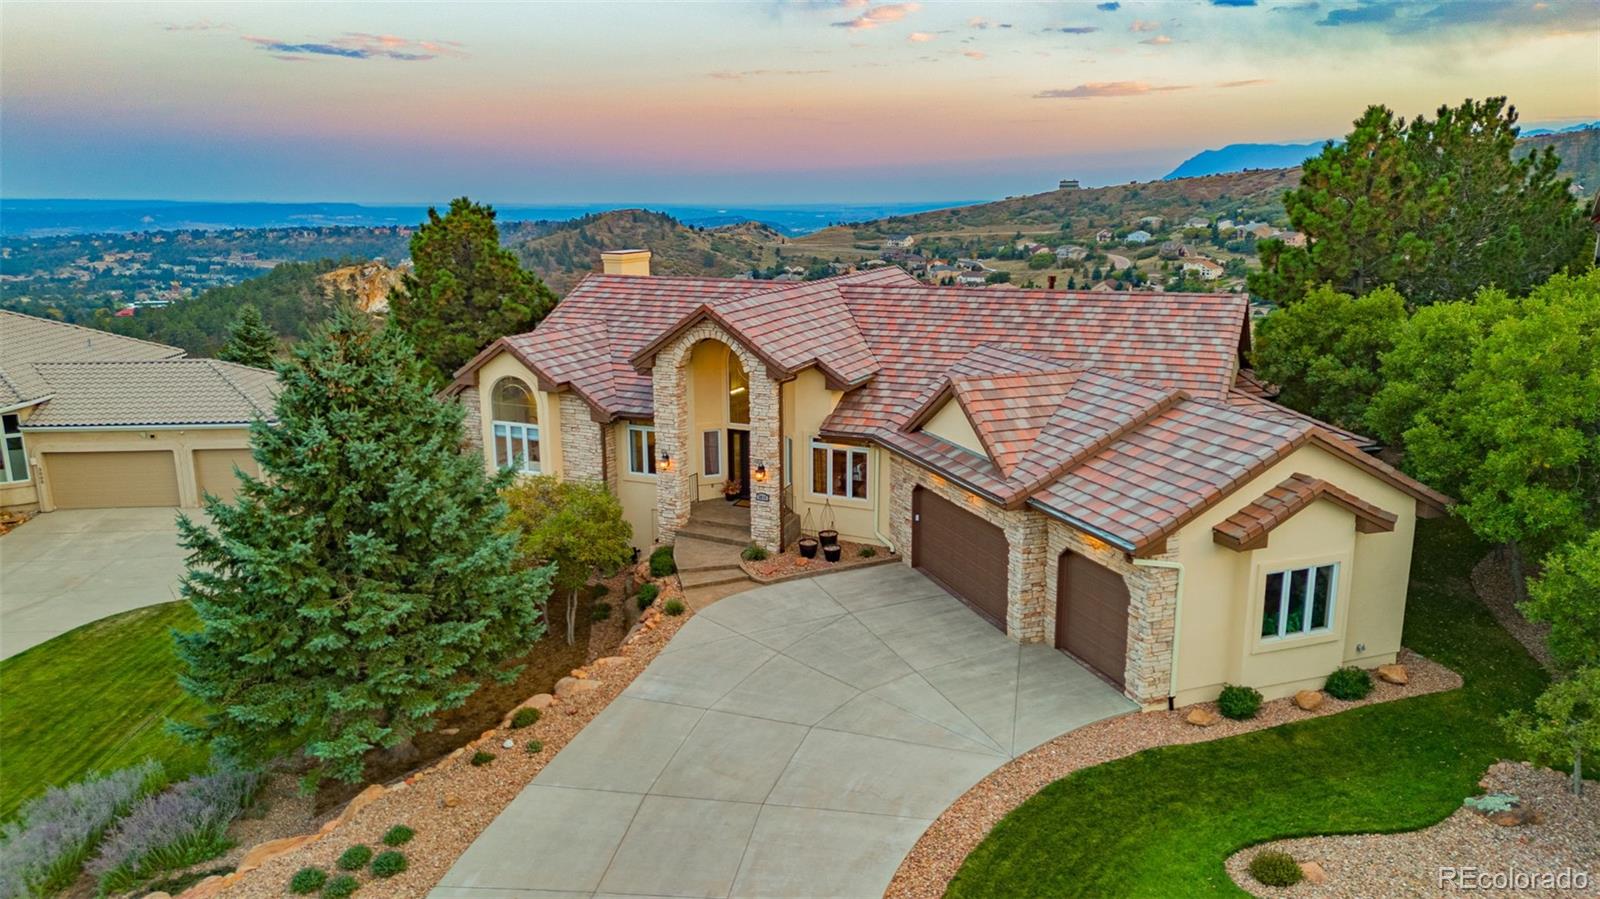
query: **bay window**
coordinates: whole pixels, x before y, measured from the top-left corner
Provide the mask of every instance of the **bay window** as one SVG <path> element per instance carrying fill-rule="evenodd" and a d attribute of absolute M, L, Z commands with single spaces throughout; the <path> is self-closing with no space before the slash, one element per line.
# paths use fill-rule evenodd
<path fill-rule="evenodd" d="M 812 493 L 829 497 L 865 500 L 868 496 L 868 450 L 864 448 L 829 444 L 812 441 Z"/>
<path fill-rule="evenodd" d="M 515 378 L 506 377 L 496 383 L 491 394 L 493 451 L 495 464 L 499 467 L 526 473 L 540 473 L 540 439 L 537 412 L 532 393 L 525 384 Z"/>
<path fill-rule="evenodd" d="M 1263 599 L 1263 618 L 1259 635 L 1266 639 L 1293 637 L 1329 630 L 1332 625 L 1337 584 L 1338 565 L 1333 563 L 1268 573 L 1266 578 Z"/>

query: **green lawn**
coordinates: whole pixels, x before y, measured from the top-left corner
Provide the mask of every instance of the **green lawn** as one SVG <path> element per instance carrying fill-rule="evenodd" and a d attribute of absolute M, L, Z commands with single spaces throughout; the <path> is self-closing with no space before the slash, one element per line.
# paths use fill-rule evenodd
<path fill-rule="evenodd" d="M 1242 895 L 1224 871 L 1223 860 L 1238 849 L 1276 838 L 1332 833 L 1403 831 L 1431 825 L 1453 812 L 1496 758 L 1517 756 L 1496 721 L 1508 709 L 1527 705 L 1547 681 L 1540 667 L 1494 621 L 1471 592 L 1467 573 L 1485 551 L 1456 520 L 1419 522 L 1404 641 L 1409 646 L 1463 674 L 1465 685 L 1461 690 L 1379 705 L 1203 744 L 1156 749 L 1075 773 L 1054 783 L 1007 816 L 965 862 L 946 894 L 953 897 Z"/>
<path fill-rule="evenodd" d="M 207 753 L 170 735 L 163 726 L 168 717 L 197 717 L 199 706 L 176 685 L 177 663 L 169 630 L 193 628 L 197 621 L 187 604 L 180 602 L 148 607 L 93 622 L 0 662 L 0 821 L 9 818 L 18 807 L 50 786 L 67 784 L 94 770 L 113 770 L 151 757 L 165 764 L 170 777 L 182 777 L 205 766 Z"/>

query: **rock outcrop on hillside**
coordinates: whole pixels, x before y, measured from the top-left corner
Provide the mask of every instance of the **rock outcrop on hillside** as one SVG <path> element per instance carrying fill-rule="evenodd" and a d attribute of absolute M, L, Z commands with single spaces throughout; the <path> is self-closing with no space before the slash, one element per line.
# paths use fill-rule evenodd
<path fill-rule="evenodd" d="M 403 277 L 411 272 L 412 266 L 410 260 L 402 261 L 399 265 L 391 267 L 378 259 L 368 262 L 340 267 L 323 274 L 318 279 L 324 290 L 330 296 L 342 292 L 352 295 L 358 308 L 371 314 L 380 315 L 387 313 L 389 293 L 401 284 Z"/>

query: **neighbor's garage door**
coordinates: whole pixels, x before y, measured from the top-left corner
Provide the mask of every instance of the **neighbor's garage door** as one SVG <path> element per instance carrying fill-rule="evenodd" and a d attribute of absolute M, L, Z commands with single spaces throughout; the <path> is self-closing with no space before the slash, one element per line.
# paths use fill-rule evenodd
<path fill-rule="evenodd" d="M 922 488 L 917 488 L 913 495 L 913 565 L 962 599 L 977 612 L 1004 630 L 1006 617 L 1007 571 L 1007 542 L 1002 529 Z"/>
<path fill-rule="evenodd" d="M 252 475 L 258 474 L 258 468 L 248 449 L 209 449 L 194 451 L 194 461 L 199 496 L 209 492 L 225 502 L 232 502 L 239 484 L 235 468 Z"/>
<path fill-rule="evenodd" d="M 46 475 L 56 507 L 64 509 L 104 507 L 179 506 L 179 493 L 174 453 L 168 451 L 45 453 L 43 457 Z"/>
<path fill-rule="evenodd" d="M 1119 574 L 1084 557 L 1067 551 L 1059 560 L 1055 645 L 1090 665 L 1121 688 L 1124 682 L 1129 596 L 1126 584 Z"/>

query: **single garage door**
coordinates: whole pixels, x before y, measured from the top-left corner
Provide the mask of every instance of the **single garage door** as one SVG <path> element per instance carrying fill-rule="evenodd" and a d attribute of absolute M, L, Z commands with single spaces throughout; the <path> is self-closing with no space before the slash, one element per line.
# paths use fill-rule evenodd
<path fill-rule="evenodd" d="M 194 461 L 199 495 L 213 494 L 225 502 L 232 502 L 239 485 L 235 467 L 251 475 L 258 475 L 258 468 L 248 449 L 208 449 L 194 451 Z"/>
<path fill-rule="evenodd" d="M 1055 645 L 1091 666 L 1119 687 L 1123 687 L 1126 656 L 1129 596 L 1126 584 L 1119 574 L 1078 554 L 1066 551 L 1059 560 Z"/>
<path fill-rule="evenodd" d="M 1004 630 L 1006 617 L 1007 571 L 1007 542 L 1002 529 L 922 488 L 917 488 L 913 495 L 913 565 L 960 598 L 981 615 Z"/>
<path fill-rule="evenodd" d="M 55 504 L 61 509 L 107 507 L 174 506 L 180 505 L 174 453 L 168 451 L 45 453 L 43 458 L 46 475 Z"/>

